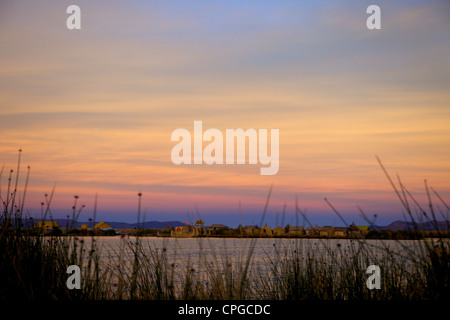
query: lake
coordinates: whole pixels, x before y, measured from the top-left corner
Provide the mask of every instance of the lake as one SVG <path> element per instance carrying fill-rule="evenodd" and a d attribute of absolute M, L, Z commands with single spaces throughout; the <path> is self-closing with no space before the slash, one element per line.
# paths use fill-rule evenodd
<path fill-rule="evenodd" d="M 383 287 L 389 288 L 383 293 L 390 297 L 399 292 L 408 295 L 425 285 L 429 275 L 423 263 L 428 261 L 424 247 L 436 240 L 391 240 L 283 238 L 185 238 L 125 237 L 82 237 L 77 240 L 77 251 L 83 250 L 86 261 L 93 239 L 95 252 L 98 257 L 100 277 L 105 284 L 102 288 L 110 287 L 105 291 L 122 300 L 122 294 L 130 298 L 137 287 L 142 298 L 160 298 L 182 297 L 208 299 L 212 296 L 224 298 L 231 297 L 258 299 L 266 297 L 279 299 L 299 295 L 303 297 L 339 297 L 370 296 L 366 283 L 368 266 L 378 266 L 383 280 Z M 81 262 L 81 266 L 84 271 L 89 264 Z"/>
<path fill-rule="evenodd" d="M 271 266 L 295 253 L 301 257 L 331 262 L 342 261 L 359 255 L 366 259 L 372 259 L 372 263 L 383 260 L 387 254 L 398 259 L 410 259 L 419 253 L 425 242 L 416 240 L 374 240 L 352 239 L 311 239 L 299 238 L 295 239 L 281 238 L 172 238 L 142 237 L 138 239 L 140 246 L 139 255 L 141 259 L 152 259 L 157 255 L 164 254 L 168 263 L 176 269 L 185 269 L 188 265 L 198 273 L 205 272 L 206 266 L 214 265 L 218 267 L 231 266 L 235 270 L 244 265 L 251 255 L 250 269 L 254 269 L 269 271 Z M 129 263 L 133 261 L 136 237 L 95 237 L 96 252 L 99 254 L 101 262 L 105 264 Z M 84 248 L 90 248 L 92 237 L 81 238 L 85 241 Z"/>

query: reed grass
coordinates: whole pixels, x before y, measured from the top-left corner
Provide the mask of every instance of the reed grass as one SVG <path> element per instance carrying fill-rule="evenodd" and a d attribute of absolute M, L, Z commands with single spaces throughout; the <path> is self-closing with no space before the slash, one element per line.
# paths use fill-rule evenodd
<path fill-rule="evenodd" d="M 274 239 L 273 248 L 266 252 L 262 265 L 255 264 L 254 253 L 259 241 L 255 238 L 247 239 L 239 253 L 218 252 L 208 238 L 198 239 L 199 253 L 194 257 L 181 251 L 170 251 L 166 243 L 161 249 L 148 242 L 137 233 L 132 237 L 122 237 L 119 250 L 103 250 L 96 236 L 81 238 L 73 236 L 43 235 L 30 228 L 34 221 L 23 213 L 30 167 L 28 167 L 26 181 L 19 197 L 20 151 L 15 177 L 12 169 L 9 173 L 6 194 L 3 196 L 0 182 L 0 198 L 3 210 L 1 217 L 0 238 L 0 300 L 20 299 L 25 300 L 154 300 L 193 299 L 220 300 L 241 299 L 302 300 L 399 300 L 448 299 L 450 295 L 450 248 L 447 233 L 437 228 L 438 239 L 429 239 L 419 236 L 413 241 L 397 241 L 394 249 L 387 242 L 362 239 L 343 240 L 335 245 L 327 239 L 303 239 L 289 240 L 289 244 Z M 380 166 L 405 210 L 405 215 L 413 224 L 415 233 L 421 235 L 420 222 L 427 221 L 437 224 L 437 214 L 447 221 L 450 209 L 440 195 L 425 182 L 425 189 L 428 201 L 426 211 L 399 179 L 397 186 L 379 160 Z M 69 265 L 79 265 L 82 269 L 82 289 L 69 290 L 66 285 L 68 275 L 66 271 Z M 369 290 L 366 285 L 368 265 L 379 265 L 381 269 L 381 289 Z M 43 218 L 51 220 L 51 203 L 55 187 L 42 204 Z M 77 208 L 78 200 L 76 196 L 72 210 L 72 224 L 76 221 L 84 207 Z M 296 213 L 309 223 L 308 218 L 296 202 Z M 345 223 L 343 216 L 329 201 L 325 200 L 340 219 Z M 267 210 L 270 197 L 270 189 L 261 219 L 261 226 Z M 141 200 L 142 194 L 138 193 L 138 222 L 140 222 Z M 96 200 L 94 210 L 94 222 L 97 208 Z M 438 200 L 438 205 L 432 201 L 432 196 Z M 5 169 L 0 170 L 0 180 Z M 370 221 L 360 209 L 363 217 Z"/>

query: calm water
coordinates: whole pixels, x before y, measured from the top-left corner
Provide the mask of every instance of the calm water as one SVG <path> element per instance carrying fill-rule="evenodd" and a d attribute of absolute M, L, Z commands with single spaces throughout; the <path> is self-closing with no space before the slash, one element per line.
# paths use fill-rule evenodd
<path fill-rule="evenodd" d="M 252 239 L 246 238 L 242 239 L 230 238 L 168 238 L 145 237 L 139 238 L 142 250 L 139 255 L 141 259 L 150 258 L 163 254 L 167 256 L 168 263 L 178 270 L 186 270 L 187 266 L 200 273 L 205 272 L 206 266 L 213 266 L 219 269 L 229 266 L 236 270 L 245 264 L 249 256 L 252 256 L 250 268 L 269 271 L 273 265 L 286 258 L 288 252 L 295 252 L 304 257 L 311 255 L 318 259 L 338 261 L 357 255 L 372 257 L 373 262 L 380 261 L 388 252 L 399 259 L 413 256 L 419 253 L 421 242 L 412 240 L 397 241 L 393 240 L 361 240 L 339 239 L 284 239 L 262 238 Z M 95 241 L 96 251 L 100 256 L 102 263 L 113 265 L 132 262 L 134 258 L 134 249 L 136 238 L 132 237 L 97 237 Z M 84 238 L 84 247 L 89 249 L 91 245 L 91 238 Z"/>

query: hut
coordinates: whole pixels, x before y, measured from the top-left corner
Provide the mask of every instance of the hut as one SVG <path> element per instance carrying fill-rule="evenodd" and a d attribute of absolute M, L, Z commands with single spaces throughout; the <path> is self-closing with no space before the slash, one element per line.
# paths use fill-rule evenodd
<path fill-rule="evenodd" d="M 299 236 L 303 236 L 305 234 L 305 230 L 303 226 L 288 226 L 287 231 L 287 235 L 291 237 L 292 236 L 294 237 Z"/>
<path fill-rule="evenodd" d="M 213 224 L 209 226 L 207 227 L 209 228 L 207 228 L 209 232 L 213 232 L 221 230 L 228 229 L 228 227 L 222 224 Z"/>
<path fill-rule="evenodd" d="M 307 236 L 318 236 L 319 234 L 319 228 L 317 227 L 307 227 L 305 232 Z"/>
<path fill-rule="evenodd" d="M 254 236 L 259 235 L 259 230 L 258 226 L 254 225 L 249 225 L 251 226 L 246 226 L 242 229 L 244 234 L 244 235 L 249 236 Z"/>
<path fill-rule="evenodd" d="M 369 232 L 370 231 L 369 226 L 357 226 L 357 227 L 359 230 L 362 236 L 366 236 Z"/>
<path fill-rule="evenodd" d="M 334 228 L 334 232 L 333 236 L 336 237 L 346 237 L 347 235 L 347 231 L 349 230 L 345 227 L 336 227 Z"/>
<path fill-rule="evenodd" d="M 358 226 L 354 224 L 354 222 L 352 222 L 352 223 L 349 227 L 349 235 L 353 237 L 357 237 L 360 238 L 366 235 L 369 231 L 369 227 L 367 226 Z"/>
<path fill-rule="evenodd" d="M 286 235 L 285 234 L 285 229 L 279 226 L 275 228 L 272 231 L 273 236 L 278 236 L 278 237 Z"/>
<path fill-rule="evenodd" d="M 102 230 L 103 231 L 110 230 L 114 229 L 111 226 L 104 222 L 101 222 L 97 223 L 94 227 L 94 229 Z"/>
<path fill-rule="evenodd" d="M 208 226 L 207 230 L 209 234 L 217 234 L 223 232 L 223 231 L 228 229 L 229 228 L 225 225 L 221 224 L 211 224 L 213 225 Z"/>
<path fill-rule="evenodd" d="M 265 225 L 260 229 L 260 233 L 259 231 L 261 237 L 271 237 L 272 235 L 272 229 L 266 225 Z"/>
<path fill-rule="evenodd" d="M 330 226 L 323 226 L 318 228 L 318 235 L 321 237 L 329 237 L 333 236 L 334 228 Z"/>
<path fill-rule="evenodd" d="M 34 227 L 42 233 L 48 233 L 52 232 L 56 229 L 60 229 L 60 225 L 55 221 L 39 221 L 35 223 Z"/>

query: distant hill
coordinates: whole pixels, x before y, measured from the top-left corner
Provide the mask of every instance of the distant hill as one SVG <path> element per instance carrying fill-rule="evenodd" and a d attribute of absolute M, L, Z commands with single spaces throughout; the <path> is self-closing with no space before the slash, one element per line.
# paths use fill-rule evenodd
<path fill-rule="evenodd" d="M 440 231 L 450 231 L 450 221 L 439 221 L 433 222 L 427 221 L 429 222 L 417 223 L 417 229 L 425 231 L 436 231 L 437 228 Z M 381 230 L 402 231 L 415 230 L 414 223 L 406 221 L 397 220 L 386 226 L 378 226 L 375 228 Z"/>
<path fill-rule="evenodd" d="M 163 229 L 169 226 L 174 227 L 183 226 L 184 223 L 177 221 L 148 221 L 140 223 L 140 228 L 152 228 Z M 100 220 L 95 223 L 104 222 L 111 226 L 114 229 L 132 229 L 137 228 L 137 223 L 132 224 L 123 222 L 107 221 Z M 62 227 L 70 226 L 73 220 L 69 219 L 52 219 L 56 222 Z M 86 224 L 88 227 L 92 227 L 93 222 L 76 222 L 74 227 L 80 228 L 82 224 Z"/>
<path fill-rule="evenodd" d="M 372 229 L 396 231 L 400 231 L 415 230 L 412 222 L 397 220 L 385 226 L 371 226 Z M 163 229 L 169 226 L 173 227 L 173 228 L 186 225 L 182 222 L 178 221 L 147 221 L 141 223 L 140 226 L 142 228 L 148 228 Z M 439 231 L 450 231 L 450 221 L 443 221 L 418 223 L 418 230 L 431 231 L 436 231 L 436 223 Z M 132 223 L 109 221 L 98 220 L 97 222 L 104 222 L 111 226 L 114 229 L 132 229 L 137 228 L 137 223 Z M 61 227 L 65 227 L 71 224 L 71 219 L 54 219 Z M 86 224 L 88 227 L 92 227 L 93 222 L 76 222 L 75 227 L 80 228 L 82 224 Z"/>

